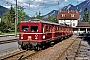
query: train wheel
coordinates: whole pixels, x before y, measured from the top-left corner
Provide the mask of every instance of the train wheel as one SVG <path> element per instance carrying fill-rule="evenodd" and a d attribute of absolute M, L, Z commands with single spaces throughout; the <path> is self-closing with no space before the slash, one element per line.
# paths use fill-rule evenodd
<path fill-rule="evenodd" d="M 26 44 L 26 49 L 28 52 L 28 44 Z"/>
<path fill-rule="evenodd" d="M 38 46 L 35 47 L 36 51 L 40 51 L 42 49 Z"/>
<path fill-rule="evenodd" d="M 21 47 L 22 46 L 18 44 L 19 51 L 20 50 L 22 50 Z"/>
<path fill-rule="evenodd" d="M 24 50 L 26 50 L 26 46 L 22 46 L 21 44 L 21 48 Z"/>

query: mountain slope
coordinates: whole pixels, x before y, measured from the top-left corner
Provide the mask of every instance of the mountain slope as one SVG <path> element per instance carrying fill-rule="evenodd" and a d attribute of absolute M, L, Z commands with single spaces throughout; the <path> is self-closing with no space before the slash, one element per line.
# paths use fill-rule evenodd
<path fill-rule="evenodd" d="M 10 10 L 2 6 L 0 6 L 0 16 L 1 18 L 2 14 Z"/>
<path fill-rule="evenodd" d="M 59 10 L 54 10 L 47 14 L 42 17 L 47 18 L 49 16 L 56 16 L 57 15 L 59 11 L 64 11 L 71 10 L 75 10 L 79 11 L 79 12 L 81 16 L 81 20 L 84 14 L 84 9 L 87 8 L 88 8 L 89 12 L 90 10 L 90 0 L 85 0 L 87 1 L 84 1 L 79 4 L 75 6 L 74 6 L 70 4 L 67 6 L 66 6 Z"/>
<path fill-rule="evenodd" d="M 89 12 L 90 10 L 90 0 L 87 0 L 83 2 L 75 6 L 74 6 L 70 4 L 69 5 L 62 8 L 61 10 L 78 10 L 81 16 L 81 19 L 83 17 L 84 13 L 84 9 L 87 8 L 88 8 Z M 59 11 L 60 11 L 60 10 L 59 9 Z"/>
<path fill-rule="evenodd" d="M 54 10 L 49 13 L 41 17 L 48 18 L 49 16 L 53 16 L 53 17 L 57 16 L 58 12 L 58 10 Z"/>

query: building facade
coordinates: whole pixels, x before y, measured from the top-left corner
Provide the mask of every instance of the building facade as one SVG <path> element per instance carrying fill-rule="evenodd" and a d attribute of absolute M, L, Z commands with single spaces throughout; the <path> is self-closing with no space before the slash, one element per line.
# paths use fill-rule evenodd
<path fill-rule="evenodd" d="M 78 22 L 80 19 L 80 13 L 79 15 L 78 11 L 74 10 L 76 11 L 72 10 L 68 11 L 70 10 L 66 11 L 60 11 L 57 16 L 58 23 L 61 24 L 66 24 L 70 26 L 75 27 L 77 26 Z"/>
<path fill-rule="evenodd" d="M 69 11 L 60 11 L 57 16 L 58 23 L 61 24 L 66 24 L 72 27 L 73 27 L 73 33 L 75 34 L 79 33 L 77 34 L 82 34 L 84 32 L 88 33 L 86 32 L 90 31 L 90 27 L 89 22 L 79 22 L 80 18 L 80 15 L 78 11 L 76 10 L 69 10 L 71 11 L 67 10 Z"/>

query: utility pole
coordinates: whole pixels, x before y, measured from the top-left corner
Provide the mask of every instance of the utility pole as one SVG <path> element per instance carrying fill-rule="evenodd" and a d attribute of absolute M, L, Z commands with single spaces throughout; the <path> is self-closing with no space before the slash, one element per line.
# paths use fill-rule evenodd
<path fill-rule="evenodd" d="M 16 6 L 15 17 L 15 37 L 17 37 L 17 26 L 18 16 L 17 5 L 17 0 L 16 1 Z"/>

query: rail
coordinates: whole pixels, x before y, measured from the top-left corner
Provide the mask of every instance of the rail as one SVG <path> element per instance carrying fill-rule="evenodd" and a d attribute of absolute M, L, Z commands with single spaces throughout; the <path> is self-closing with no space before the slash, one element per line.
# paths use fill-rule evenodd
<path fill-rule="evenodd" d="M 63 52 L 62 52 L 56 60 L 61 60 L 65 59 L 68 60 L 68 57 L 66 55 L 67 52 L 72 45 L 73 45 L 77 38 L 66 48 Z M 75 57 L 77 55 L 73 56 Z M 80 44 L 80 43 L 79 42 L 79 44 Z M 71 49 L 72 49 L 72 48 L 71 47 Z M 74 58 L 74 59 L 75 59 L 76 58 Z"/>
<path fill-rule="evenodd" d="M 4 44 L 13 42 L 17 42 L 19 40 L 17 39 L 10 39 L 12 40 L 8 40 L 0 41 L 0 44 Z"/>
<path fill-rule="evenodd" d="M 23 50 L 15 53 L 13 53 L 12 54 L 2 57 L 0 60 L 23 60 L 28 57 L 29 57 L 34 55 L 38 52 L 33 50 L 31 52 L 30 50 L 26 51 Z"/>
<path fill-rule="evenodd" d="M 6 37 L 11 36 L 15 36 L 15 34 L 3 34 L 5 35 L 0 35 L 0 37 Z M 16 35 L 19 36 L 19 34 Z"/>
<path fill-rule="evenodd" d="M 24 54 L 24 52 L 12 54 L 12 55 L 4 57 L 5 58 L 1 58 L 1 60 L 11 60 L 9 59 L 14 60 L 12 59 L 17 60 L 23 60 L 36 54 L 38 52 L 36 51 L 29 51 L 31 50 L 27 51 L 26 53 L 26 50 Z M 77 41 L 77 38 L 75 38 L 71 44 L 62 52 L 56 60 L 64 59 L 63 58 L 64 54 L 65 56 L 66 55 L 67 49 L 68 51 L 70 47 L 74 47 L 71 45 L 74 45 L 74 42 Z M 78 42 L 78 46 L 77 49 L 79 48 L 81 42 Z M 73 56 L 76 57 L 77 53 L 76 52 L 76 55 Z M 67 60 L 68 58 L 66 56 L 64 57 L 66 57 Z M 79 50 L 75 51 L 78 52 L 78 51 Z M 74 59 L 75 60 L 75 57 Z M 76 42 L 76 43 L 77 43 L 77 42 Z"/>
<path fill-rule="evenodd" d="M 23 53 L 27 51 L 17 51 L 19 52 L 12 53 L 12 54 L 1 57 L 0 60 L 3 60 L 8 59 L 12 57 Z"/>
<path fill-rule="evenodd" d="M 74 60 L 76 60 L 76 58 L 80 49 L 81 42 L 81 40 L 77 50 L 76 54 L 74 58 Z"/>
<path fill-rule="evenodd" d="M 15 34 L 6 34 L 4 35 L 0 35 L 0 37 L 4 37 L 11 36 L 15 36 Z"/>

